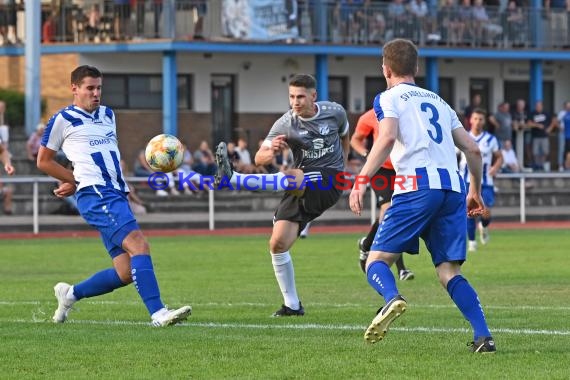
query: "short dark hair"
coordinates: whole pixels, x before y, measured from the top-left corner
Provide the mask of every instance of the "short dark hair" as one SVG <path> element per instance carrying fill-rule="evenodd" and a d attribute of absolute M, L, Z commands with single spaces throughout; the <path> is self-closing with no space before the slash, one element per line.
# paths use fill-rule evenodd
<path fill-rule="evenodd" d="M 289 82 L 289 86 L 298 87 L 302 87 L 308 89 L 316 89 L 316 80 L 312 75 L 306 74 L 296 74 L 291 78 Z"/>
<path fill-rule="evenodd" d="M 383 64 L 389 67 L 394 74 L 399 77 L 408 76 L 415 76 L 417 71 L 418 63 L 418 50 L 412 41 L 405 39 L 394 39 L 384 45 L 382 54 L 383 58 Z"/>
<path fill-rule="evenodd" d="M 73 70 L 71 74 L 71 84 L 80 85 L 85 77 L 100 78 L 102 77 L 102 74 L 96 67 L 87 65 L 82 65 Z"/>
<path fill-rule="evenodd" d="M 484 118 L 487 114 L 487 113 L 484 109 L 480 108 L 475 108 L 472 110 L 472 114 L 476 113 L 484 116 Z"/>

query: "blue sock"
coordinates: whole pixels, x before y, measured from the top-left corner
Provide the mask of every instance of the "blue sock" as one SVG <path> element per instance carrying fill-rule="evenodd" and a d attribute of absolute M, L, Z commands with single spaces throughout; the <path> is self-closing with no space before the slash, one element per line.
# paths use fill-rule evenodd
<path fill-rule="evenodd" d="M 131 273 L 135 287 L 151 315 L 164 307 L 160 297 L 160 293 L 157 281 L 155 275 L 150 255 L 143 254 L 139 255 L 131 256 Z"/>
<path fill-rule="evenodd" d="M 487 218 L 481 218 L 481 220 L 483 227 L 485 227 L 489 226 L 491 222 L 491 218 L 485 219 Z"/>
<path fill-rule="evenodd" d="M 378 293 L 384 297 L 386 303 L 399 294 L 396 285 L 395 278 L 389 266 L 384 261 L 375 261 L 368 267 L 367 274 L 367 278 L 369 283 Z"/>
<path fill-rule="evenodd" d="M 447 290 L 450 296 L 463 315 L 470 323 L 474 332 L 474 340 L 480 337 L 490 337 L 491 335 L 486 322 L 483 310 L 476 292 L 468 282 L 462 275 L 456 275 L 447 283 Z"/>
<path fill-rule="evenodd" d="M 475 239 L 476 223 L 476 219 L 474 218 L 467 218 L 467 232 L 468 238 L 470 241 L 474 241 Z"/>
<path fill-rule="evenodd" d="M 87 298 L 109 293 L 116 289 L 126 285 L 120 279 L 115 269 L 113 268 L 109 268 L 96 273 L 89 278 L 73 286 L 73 293 L 77 300 L 84 298 Z"/>

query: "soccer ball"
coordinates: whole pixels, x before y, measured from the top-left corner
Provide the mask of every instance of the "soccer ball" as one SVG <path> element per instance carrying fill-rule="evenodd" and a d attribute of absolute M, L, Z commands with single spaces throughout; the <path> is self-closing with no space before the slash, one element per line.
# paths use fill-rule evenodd
<path fill-rule="evenodd" d="M 180 141 L 175 136 L 167 134 L 161 134 L 152 138 L 148 143 L 145 150 L 145 158 L 150 167 L 154 170 L 166 173 L 171 172 L 178 168 L 181 164 L 183 160 L 184 147 Z"/>

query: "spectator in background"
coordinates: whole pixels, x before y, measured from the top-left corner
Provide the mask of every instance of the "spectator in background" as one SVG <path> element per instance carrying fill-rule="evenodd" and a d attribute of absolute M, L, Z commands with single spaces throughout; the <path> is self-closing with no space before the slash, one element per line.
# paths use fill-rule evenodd
<path fill-rule="evenodd" d="M 256 173 L 268 173 L 263 166 L 257 166 L 253 164 L 250 153 L 247 147 L 247 141 L 243 138 L 239 138 L 235 150 L 239 154 L 241 164 L 243 165 L 243 169 L 245 174 Z"/>
<path fill-rule="evenodd" d="M 503 162 L 501 172 L 506 173 L 515 173 L 520 172 L 520 169 L 516 155 L 516 154 L 512 146 L 512 142 L 510 140 L 506 140 L 504 144 L 501 149 L 501 153 L 503 158 Z"/>
<path fill-rule="evenodd" d="M 494 126 L 492 133 L 497 137 L 502 147 L 508 139 L 509 142 L 512 138 L 512 117 L 509 111 L 509 102 L 501 102 L 498 106 L 497 112 L 493 114 L 489 117 L 489 123 Z"/>
<path fill-rule="evenodd" d="M 50 44 L 56 41 L 55 34 L 56 36 L 56 18 L 54 12 L 50 12 L 47 17 L 42 26 L 42 42 L 45 44 Z"/>
<path fill-rule="evenodd" d="M 532 154 L 530 146 L 531 140 L 529 128 L 527 128 L 528 116 L 526 109 L 526 103 L 524 99 L 516 99 L 515 108 L 512 113 L 513 138 L 512 139 L 514 149 L 518 156 L 522 157 L 523 166 L 529 165 L 532 161 Z"/>
<path fill-rule="evenodd" d="M 540 100 L 535 103 L 535 110 L 530 114 L 528 124 L 531 128 L 533 164 L 533 169 L 538 170 L 550 170 L 550 166 L 549 161 L 545 168 L 545 163 L 547 163 L 547 158 L 550 151 L 549 140 L 548 136 L 556 127 L 556 119 L 548 112 L 544 111 L 543 102 Z"/>
<path fill-rule="evenodd" d="M 428 8 L 427 3 L 423 0 L 411 0 L 409 4 L 409 10 L 412 15 L 413 19 L 412 26 L 413 24 L 413 31 L 412 40 L 423 45 L 425 41 L 426 35 L 431 32 L 431 26 L 428 13 Z"/>
<path fill-rule="evenodd" d="M 114 26 L 115 40 L 125 40 L 130 39 L 130 30 L 129 26 L 131 14 L 131 9 L 130 0 L 114 0 Z"/>
<path fill-rule="evenodd" d="M 190 3 L 192 3 L 194 10 L 195 8 L 195 13 L 197 17 L 194 27 L 193 39 L 200 40 L 204 39 L 204 19 L 207 13 L 207 0 L 191 0 Z"/>
<path fill-rule="evenodd" d="M 140 150 L 134 165 L 134 175 L 137 177 L 148 177 L 155 172 L 149 165 L 145 157 L 145 149 Z M 171 195 L 180 195 L 176 188 L 174 178 L 172 173 L 166 173 L 168 180 L 168 188 Z M 163 189 L 159 189 L 155 191 L 157 196 L 165 196 L 169 195 L 169 193 Z"/>
<path fill-rule="evenodd" d="M 385 40 L 386 21 L 383 13 L 383 9 L 377 7 L 377 4 L 371 0 L 365 0 L 362 10 L 360 12 L 361 24 L 363 24 L 365 39 L 368 43 L 372 43 L 383 44 Z"/>
<path fill-rule="evenodd" d="M 6 105 L 5 101 L 1 100 L 0 101 L 0 139 L 6 148 L 8 147 L 9 137 L 9 127 L 6 122 L 6 116 L 5 118 L 6 110 Z"/>
<path fill-rule="evenodd" d="M 214 160 L 214 156 L 211 150 L 207 141 L 203 140 L 199 145 L 199 149 L 195 151 L 194 156 L 194 160 L 195 164 L 194 169 L 197 172 L 202 175 L 211 176 L 215 175 L 217 168 Z"/>
<path fill-rule="evenodd" d="M 192 153 L 189 149 L 185 141 L 181 140 L 181 142 L 184 148 L 182 165 L 175 171 L 178 175 L 182 174 L 183 178 L 189 178 L 189 180 L 192 184 L 187 184 L 187 186 L 181 185 L 184 189 L 184 193 L 188 195 L 197 194 L 199 189 L 204 182 L 200 174 L 194 170 L 194 161 Z"/>
<path fill-rule="evenodd" d="M 45 130 L 45 126 L 42 122 L 37 125 L 36 131 L 28 138 L 26 145 L 27 158 L 31 161 L 36 162 L 39 149 L 41 145 L 41 141 L 43 134 Z"/>
<path fill-rule="evenodd" d="M 4 0 L 0 2 L 0 46 L 12 44 L 16 44 L 18 41 L 16 35 L 16 4 L 15 0 Z"/>
<path fill-rule="evenodd" d="M 527 43 L 525 31 L 526 25 L 525 20 L 522 9 L 517 5 L 516 1 L 510 0 L 505 13 L 505 24 L 507 29 L 506 36 L 509 43 L 515 46 L 523 45 Z"/>
<path fill-rule="evenodd" d="M 463 123 L 465 127 L 468 132 L 471 128 L 470 122 L 471 116 L 471 115 L 474 109 L 482 109 L 482 99 L 481 94 L 477 93 L 476 93 L 472 96 L 471 103 L 465 108 L 464 113 L 464 121 Z"/>
<path fill-rule="evenodd" d="M 160 20 L 162 15 L 163 5 L 163 0 L 153 0 L 152 3 L 152 9 L 154 17 L 154 37 L 159 39 L 160 35 Z"/>
<path fill-rule="evenodd" d="M 462 0 L 462 2 L 459 6 L 457 10 L 458 14 L 458 31 L 459 43 L 463 45 L 471 43 L 473 42 L 469 40 L 473 37 L 473 31 L 472 26 L 473 18 L 472 13 L 471 0 Z"/>
<path fill-rule="evenodd" d="M 99 4 L 93 4 L 90 8 L 87 15 L 87 22 L 86 31 L 88 40 L 96 43 L 100 43 L 101 21 L 101 17 L 102 17 Z"/>
<path fill-rule="evenodd" d="M 473 20 L 473 27 L 475 38 L 475 46 L 479 46 L 483 43 L 491 45 L 495 42 L 495 38 L 503 32 L 502 27 L 494 23 L 489 16 L 485 7 L 483 4 L 483 0 L 474 0 L 472 8 Z"/>
<path fill-rule="evenodd" d="M 140 39 L 144 36 L 145 14 L 145 0 L 131 0 L 131 7 L 135 12 L 135 23 L 136 27 L 135 32 L 135 38 Z"/>
<path fill-rule="evenodd" d="M 11 162 L 11 153 L 0 137 L 0 161 L 2 162 L 4 171 L 9 175 L 12 175 L 16 172 Z M 11 186 L 5 186 L 0 181 L 0 193 L 3 197 L 3 208 L 4 214 L 9 215 L 13 213 L 12 203 L 12 199 L 13 189 Z"/>
<path fill-rule="evenodd" d="M 552 44 L 556 47 L 562 47 L 566 46 L 570 43 L 568 39 L 569 38 L 568 33 L 569 33 L 568 26 L 570 14 L 570 0 L 544 0 L 544 7 L 549 20 L 549 24 L 551 31 L 551 38 Z"/>
<path fill-rule="evenodd" d="M 566 101 L 564 104 L 564 108 L 558 113 L 559 131 L 559 156 L 558 154 L 559 171 L 570 170 L 570 165 L 567 164 L 570 160 L 570 101 Z"/>
<path fill-rule="evenodd" d="M 444 0 L 443 5 L 439 8 L 438 15 L 438 23 L 442 33 L 442 37 L 447 46 L 454 46 L 460 43 L 462 39 L 461 39 L 459 34 L 461 27 L 461 21 L 459 18 L 458 8 L 454 0 Z"/>
<path fill-rule="evenodd" d="M 389 30 L 386 34 L 386 40 L 390 40 L 394 38 L 402 37 L 407 38 L 410 34 L 409 30 L 411 21 L 410 16 L 407 10 L 403 0 L 392 0 L 388 6 L 388 10 L 387 11 L 388 15 L 387 19 L 389 24 L 388 25 Z"/>

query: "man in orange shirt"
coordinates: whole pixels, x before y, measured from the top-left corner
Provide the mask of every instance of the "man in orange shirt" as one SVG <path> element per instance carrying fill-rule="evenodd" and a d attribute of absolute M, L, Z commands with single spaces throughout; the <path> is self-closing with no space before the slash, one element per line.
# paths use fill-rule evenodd
<path fill-rule="evenodd" d="M 380 208 L 379 217 L 372 226 L 367 236 L 361 238 L 358 242 L 360 253 L 360 265 L 363 272 L 365 272 L 366 262 L 371 245 L 376 235 L 379 226 L 379 222 L 383 219 L 385 212 L 390 206 L 393 190 L 391 178 L 395 176 L 396 173 L 389 158 L 384 163 L 375 176 L 383 179 L 384 183 L 378 182 L 376 186 L 372 186 L 377 198 L 377 204 Z M 368 155 L 369 139 L 372 136 L 374 142 L 378 135 L 378 120 L 373 108 L 359 117 L 354 133 L 351 138 L 350 144 L 354 151 L 364 157 Z M 396 262 L 399 278 L 401 280 L 412 280 L 414 277 L 414 273 L 405 267 L 402 255 Z"/>

